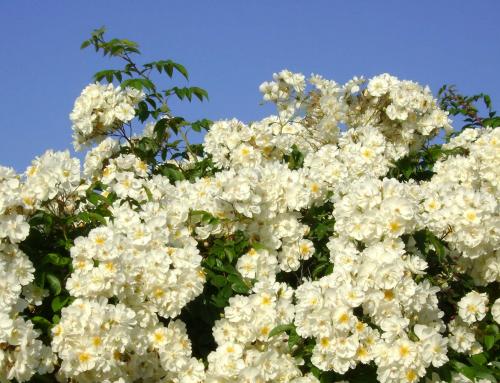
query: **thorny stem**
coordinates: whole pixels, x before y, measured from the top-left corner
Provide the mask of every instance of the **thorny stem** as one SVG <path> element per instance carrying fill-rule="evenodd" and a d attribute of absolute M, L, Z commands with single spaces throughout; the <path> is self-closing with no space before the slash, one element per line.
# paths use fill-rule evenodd
<path fill-rule="evenodd" d="M 125 138 L 125 139 L 129 144 L 132 150 L 134 150 L 134 145 L 132 141 L 131 141 L 127 135 L 123 126 L 123 124 L 120 128 L 120 132 L 122 133 L 121 137 Z"/>
<path fill-rule="evenodd" d="M 180 133 L 186 145 L 186 148 L 190 154 L 194 157 L 194 160 L 197 164 L 198 160 L 196 153 L 192 150 L 192 149 L 189 143 L 186 133 L 180 129 Z"/>

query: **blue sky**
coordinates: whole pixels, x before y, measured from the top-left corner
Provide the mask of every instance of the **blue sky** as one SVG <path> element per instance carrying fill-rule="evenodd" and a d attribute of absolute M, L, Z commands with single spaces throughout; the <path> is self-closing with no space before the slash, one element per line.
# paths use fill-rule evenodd
<path fill-rule="evenodd" d="M 500 107 L 500 24 L 498 20 L 500 0 L 400 1 L 300 1 L 296 0 L 250 1 L 221 0 L 215 1 L 134 1 L 130 0 L 84 1 L 14 1 L 0 0 L 0 71 L 3 90 L 0 94 L 0 164 L 23 171 L 33 158 L 48 149 L 63 150 L 71 147 L 71 125 L 68 117 L 75 99 L 97 70 L 117 67 L 116 63 L 97 55 L 91 50 L 79 50 L 80 44 L 94 28 L 106 25 L 109 37 L 127 38 L 138 42 L 143 52 L 142 62 L 170 58 L 185 65 L 190 73 L 189 85 L 203 87 L 209 92 L 210 102 L 173 105 L 174 112 L 189 119 L 205 118 L 219 119 L 236 117 L 244 121 L 256 120 L 270 113 L 270 109 L 260 105 L 259 83 L 271 78 L 273 73 L 285 68 L 306 74 L 317 73 L 340 82 L 346 81 L 354 75 L 372 76 L 384 72 L 429 85 L 435 93 L 443 83 L 454 83 L 465 94 L 484 92 L 491 95 L 495 108 Z M 178 79 L 171 84 L 178 85 L 184 83 Z"/>

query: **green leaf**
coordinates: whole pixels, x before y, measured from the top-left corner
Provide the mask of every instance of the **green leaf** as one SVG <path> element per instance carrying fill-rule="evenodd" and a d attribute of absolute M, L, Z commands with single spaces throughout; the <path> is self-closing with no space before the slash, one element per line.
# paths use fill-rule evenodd
<path fill-rule="evenodd" d="M 223 308 L 227 306 L 228 299 L 221 295 L 211 296 L 211 301 L 215 306 L 219 308 Z"/>
<path fill-rule="evenodd" d="M 69 296 L 56 296 L 51 302 L 51 307 L 53 311 L 54 312 L 58 312 L 69 302 L 70 298 Z"/>
<path fill-rule="evenodd" d="M 229 264 L 224 264 L 221 266 L 221 270 L 229 274 L 237 275 L 240 276 L 240 274 L 235 268 L 235 267 Z"/>
<path fill-rule="evenodd" d="M 105 224 L 107 223 L 105 219 L 101 214 L 93 212 L 87 212 L 88 215 L 91 220 L 91 221 L 98 222 L 103 225 L 107 225 Z"/>
<path fill-rule="evenodd" d="M 87 200 L 95 206 L 98 206 L 100 202 L 107 206 L 108 204 L 109 206 L 109 200 L 108 202 L 107 198 L 100 194 L 93 191 L 87 191 L 86 197 L 87 195 Z"/>
<path fill-rule="evenodd" d="M 87 47 L 91 44 L 91 41 L 89 40 L 84 41 L 81 45 L 80 48 L 81 49 L 85 49 Z"/>
<path fill-rule="evenodd" d="M 164 69 L 167 74 L 171 79 L 173 75 L 173 71 L 174 67 L 172 62 L 168 61 L 163 66 Z"/>
<path fill-rule="evenodd" d="M 154 66 L 159 73 L 161 73 L 163 68 L 162 64 L 159 62 L 152 62 L 154 63 L 150 63 L 149 66 L 151 69 Z M 146 67 L 146 65 L 149 65 L 147 64 L 143 65 Z"/>
<path fill-rule="evenodd" d="M 62 289 L 60 281 L 58 277 L 51 273 L 47 273 L 45 277 L 46 282 L 47 282 L 50 289 L 54 295 L 58 295 L 60 294 Z"/>
<path fill-rule="evenodd" d="M 493 323 L 486 326 L 485 331 L 486 334 L 497 335 L 499 334 L 500 330 L 499 331 L 499 327 L 497 324 Z"/>
<path fill-rule="evenodd" d="M 230 274 L 229 276 L 228 274 L 227 280 L 232 283 L 244 283 L 241 276 L 238 274 Z"/>
<path fill-rule="evenodd" d="M 298 149 L 296 145 L 292 145 L 292 153 L 284 158 L 288 161 L 288 165 L 291 170 L 295 170 L 301 168 L 302 168 L 304 160 L 304 156 Z"/>
<path fill-rule="evenodd" d="M 36 274 L 35 277 L 34 284 L 39 287 L 42 288 L 46 287 L 45 286 L 46 274 L 47 273 L 43 271 L 41 272 Z"/>
<path fill-rule="evenodd" d="M 230 247 L 226 247 L 225 249 L 224 247 L 224 252 L 229 262 L 232 263 L 234 259 L 238 258 L 237 257 L 234 248 Z"/>
<path fill-rule="evenodd" d="M 46 212 L 42 211 L 37 211 L 31 218 L 29 222 L 31 227 L 32 226 L 36 226 L 40 225 L 47 226 L 51 226 L 53 223 L 54 219 L 52 215 Z"/>
<path fill-rule="evenodd" d="M 190 92 L 194 94 L 200 101 L 203 101 L 203 98 L 206 98 L 208 101 L 208 94 L 204 89 L 197 87 L 191 87 L 190 90 Z"/>
<path fill-rule="evenodd" d="M 147 186 L 143 185 L 143 187 L 146 193 L 149 202 L 153 201 L 153 196 L 151 191 Z"/>
<path fill-rule="evenodd" d="M 52 324 L 50 321 L 43 317 L 39 316 L 35 316 L 31 318 L 31 321 L 35 326 L 36 327 L 43 330 L 44 331 L 48 331 L 52 325 Z"/>
<path fill-rule="evenodd" d="M 140 101 L 137 106 L 137 114 L 141 122 L 144 122 L 148 117 L 150 113 L 146 102 L 144 101 Z"/>
<path fill-rule="evenodd" d="M 185 179 L 181 171 L 177 168 L 173 166 L 166 166 L 171 164 L 167 164 L 161 168 L 161 172 L 164 176 L 168 177 L 171 182 L 174 183 L 177 181 Z"/>
<path fill-rule="evenodd" d="M 210 120 L 206 119 L 201 119 L 203 120 L 194 121 L 196 122 L 191 123 L 191 127 L 194 131 L 199 132 L 202 130 L 208 131 L 212 122 Z"/>
<path fill-rule="evenodd" d="M 178 72 L 182 74 L 186 79 L 187 81 L 188 79 L 188 73 L 185 67 L 182 65 L 178 63 L 172 63 L 172 64 Z"/>
<path fill-rule="evenodd" d="M 289 348 L 291 351 L 293 347 L 299 344 L 302 340 L 302 338 L 297 334 L 295 330 L 294 330 L 289 334 L 288 343 Z"/>
<path fill-rule="evenodd" d="M 249 292 L 250 288 L 250 287 L 245 284 L 242 280 L 237 280 L 239 281 L 236 281 L 231 284 L 231 288 L 234 292 L 242 294 L 245 294 Z M 231 277 L 230 275 L 228 278 Z"/>
<path fill-rule="evenodd" d="M 226 299 L 228 299 L 233 296 L 233 291 L 229 285 L 225 285 L 220 292 Z"/>
<path fill-rule="evenodd" d="M 181 100 L 183 100 L 186 95 L 186 88 L 182 88 L 174 87 L 173 90 L 177 97 Z"/>
<path fill-rule="evenodd" d="M 484 98 L 484 102 L 487 108 L 490 109 L 491 107 L 491 99 L 489 95 L 484 95 L 483 100 Z"/>
<path fill-rule="evenodd" d="M 48 263 L 52 264 L 56 266 L 64 266 L 68 265 L 71 261 L 70 257 L 61 256 L 60 254 L 54 253 L 49 253 L 45 255 L 43 259 L 43 263 Z"/>
<path fill-rule="evenodd" d="M 479 353 L 481 354 L 477 354 L 473 355 L 469 358 L 473 364 L 481 366 L 486 364 L 487 363 L 487 359 L 483 353 Z"/>
<path fill-rule="evenodd" d="M 131 87 L 136 89 L 141 90 L 144 88 L 153 91 L 155 87 L 153 83 L 148 79 L 139 78 L 141 79 L 135 78 L 137 79 L 129 79 L 122 82 L 121 85 L 122 88 Z"/>
<path fill-rule="evenodd" d="M 210 279 L 210 283 L 216 287 L 220 288 L 224 287 L 227 283 L 227 278 L 221 275 L 215 275 Z"/>
<path fill-rule="evenodd" d="M 495 117 L 491 118 L 486 118 L 482 120 L 482 125 L 485 126 L 496 127 L 500 126 L 500 117 Z"/>
<path fill-rule="evenodd" d="M 441 262 L 445 259 L 446 253 L 446 252 L 445 248 L 443 244 L 434 234 L 429 231 L 427 233 L 427 239 L 433 246 L 440 262 Z"/>
<path fill-rule="evenodd" d="M 190 213 L 190 217 L 196 218 L 195 220 L 196 222 L 200 222 L 208 224 L 215 224 L 221 221 L 220 220 L 219 218 L 215 217 L 210 213 L 206 211 L 202 210 L 191 210 Z"/>
<path fill-rule="evenodd" d="M 494 346 L 495 342 L 495 336 L 493 335 L 485 335 L 484 338 L 484 344 L 486 348 L 486 350 L 490 350 Z"/>
<path fill-rule="evenodd" d="M 102 79 L 106 79 L 107 82 L 110 83 L 113 81 L 113 77 L 116 73 L 116 72 L 120 73 L 120 71 L 112 70 L 103 70 L 94 74 L 94 80 L 97 81 L 101 81 Z"/>
<path fill-rule="evenodd" d="M 96 29 L 95 28 L 91 34 L 91 37 L 94 38 L 102 38 L 106 30 L 105 26 L 103 26 L 101 27 Z"/>
<path fill-rule="evenodd" d="M 328 272 L 324 273 L 326 274 L 321 274 L 326 271 L 327 271 L 330 266 L 334 266 L 329 262 L 324 262 L 326 263 L 320 263 L 313 269 L 312 274 L 313 279 L 317 279 L 320 276 L 328 274 Z"/>
<path fill-rule="evenodd" d="M 457 361 L 452 361 L 451 363 L 455 370 L 461 373 L 473 381 L 476 375 L 474 368 L 473 368 L 462 363 Z"/>
<path fill-rule="evenodd" d="M 166 119 L 162 118 L 156 122 L 154 129 L 155 134 L 158 140 L 163 140 L 164 137 L 168 127 L 168 122 Z"/>
<path fill-rule="evenodd" d="M 282 324 L 284 325 L 279 325 L 273 328 L 268 335 L 269 338 L 289 331 L 295 330 L 295 325 L 293 324 Z"/>

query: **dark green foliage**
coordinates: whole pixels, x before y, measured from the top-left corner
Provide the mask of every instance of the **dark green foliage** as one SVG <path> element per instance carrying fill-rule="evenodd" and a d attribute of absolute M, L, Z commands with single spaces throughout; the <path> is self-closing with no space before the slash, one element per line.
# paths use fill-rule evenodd
<path fill-rule="evenodd" d="M 291 170 L 295 170 L 303 167 L 304 155 L 300 152 L 296 146 L 297 145 L 293 145 L 292 148 L 292 152 L 288 155 L 284 155 L 284 159 L 288 164 L 288 165 Z"/>
<path fill-rule="evenodd" d="M 235 267 L 238 258 L 252 247 L 243 232 L 237 232 L 229 238 L 210 238 L 198 246 L 203 257 L 202 265 L 205 271 L 207 281 L 202 294 L 185 306 L 180 317 L 186 324 L 188 333 L 192 342 L 193 353 L 194 357 L 206 358 L 209 352 L 215 350 L 216 345 L 212 335 L 212 329 L 216 320 L 220 319 L 224 309 L 228 304 L 229 298 L 238 294 L 248 294 L 253 282 L 243 279 Z M 219 219 L 204 211 L 192 211 L 191 216 L 196 220 L 207 224 L 217 223 Z"/>

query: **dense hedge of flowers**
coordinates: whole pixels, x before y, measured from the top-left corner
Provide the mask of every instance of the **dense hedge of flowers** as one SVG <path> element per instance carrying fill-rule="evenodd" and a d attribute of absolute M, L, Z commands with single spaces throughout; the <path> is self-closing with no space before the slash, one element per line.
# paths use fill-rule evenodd
<path fill-rule="evenodd" d="M 500 249 L 500 123 L 486 95 L 466 98 L 445 87 L 438 102 L 428 88 L 385 74 L 368 79 L 354 78 L 343 85 L 316 75 L 309 77 L 283 70 L 259 87 L 266 101 L 276 104 L 277 114 L 249 124 L 236 120 L 190 122 L 172 115 L 167 102 L 169 97 L 205 99 L 206 92 L 196 87 L 158 90 L 151 73 L 188 76 L 183 66 L 168 59 L 138 66 L 131 58 L 138 46 L 127 40 L 105 40 L 101 29 L 83 44 L 126 61 L 124 69 L 98 72 L 95 82 L 84 89 L 71 112 L 75 149 L 88 150 L 83 165 L 67 152 L 46 151 L 22 174 L 0 166 L 0 381 L 77 382 L 419 382 L 493 382 L 499 379 Z M 458 132 L 452 128 L 448 113 L 465 115 L 468 127 Z M 188 130 L 208 129 L 201 146 L 188 143 Z M 481 119 L 472 103 L 481 97 L 487 105 L 489 116 Z M 132 133 L 143 122 L 143 132 Z"/>

